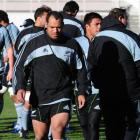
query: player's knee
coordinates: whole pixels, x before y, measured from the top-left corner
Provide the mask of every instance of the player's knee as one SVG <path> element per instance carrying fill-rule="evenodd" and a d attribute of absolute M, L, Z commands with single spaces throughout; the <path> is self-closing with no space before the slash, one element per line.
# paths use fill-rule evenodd
<path fill-rule="evenodd" d="M 15 103 L 17 102 L 17 100 L 16 95 L 10 95 L 11 100 Z"/>
<path fill-rule="evenodd" d="M 28 103 L 30 102 L 25 101 L 24 103 L 24 107 L 29 110 L 31 107 L 32 106 Z"/>
<path fill-rule="evenodd" d="M 55 140 L 64 140 L 62 139 L 52 139 Z"/>
<path fill-rule="evenodd" d="M 45 140 L 45 136 L 37 134 L 36 133 L 35 140 Z"/>
<path fill-rule="evenodd" d="M 51 128 L 52 132 L 62 132 L 63 128 L 64 127 L 58 126 L 54 126 L 52 127 Z"/>
<path fill-rule="evenodd" d="M 53 134 L 57 133 L 61 134 L 63 131 L 65 127 L 63 124 L 59 123 L 58 123 L 56 124 L 55 124 L 51 126 L 51 130 Z"/>

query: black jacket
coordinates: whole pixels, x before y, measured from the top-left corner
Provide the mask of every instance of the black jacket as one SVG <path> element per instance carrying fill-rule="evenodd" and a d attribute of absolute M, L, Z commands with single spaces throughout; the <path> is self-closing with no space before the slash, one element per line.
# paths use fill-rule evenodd
<path fill-rule="evenodd" d="M 15 45 L 15 50 L 16 54 L 18 54 L 25 43 L 28 42 L 29 39 L 33 36 L 39 32 L 44 32 L 45 31 L 43 27 L 31 26 L 29 27 L 28 27 L 22 30 L 19 34 L 16 40 Z"/>
<path fill-rule="evenodd" d="M 93 42 L 93 46 L 89 50 L 88 58 L 89 66 L 91 73 L 92 80 L 97 88 L 99 88 L 101 92 L 107 93 L 106 95 L 102 95 L 106 98 L 108 96 L 112 97 L 112 99 L 118 99 L 121 97 L 125 96 L 127 94 L 134 100 L 139 99 L 140 95 L 140 85 L 139 80 L 140 70 L 139 72 L 140 64 L 140 41 L 138 36 L 134 33 L 128 30 L 126 30 L 124 26 L 117 20 L 110 16 L 106 16 L 102 22 L 101 32 L 97 34 L 97 35 Z"/>
<path fill-rule="evenodd" d="M 82 23 L 77 19 L 67 14 L 63 13 L 62 14 L 64 18 L 63 21 L 64 21 L 63 32 L 69 36 L 74 38 L 77 37 L 84 35 L 84 29 Z"/>
<path fill-rule="evenodd" d="M 13 85 L 15 92 L 20 89 L 25 89 L 26 85 L 25 76 L 27 73 L 24 71 L 26 67 L 30 66 L 31 70 L 31 91 L 32 95 L 36 96 L 38 104 L 46 104 L 64 98 L 68 98 L 69 100 L 72 96 L 72 83 L 73 79 L 78 81 L 78 88 L 80 93 L 84 92 L 86 89 L 87 75 L 82 51 L 78 43 L 74 40 L 67 37 L 63 35 L 56 41 L 51 40 L 47 34 L 43 33 L 44 34 L 38 34 L 38 36 L 34 36 L 27 44 L 23 46 L 17 59 L 14 66 Z"/>

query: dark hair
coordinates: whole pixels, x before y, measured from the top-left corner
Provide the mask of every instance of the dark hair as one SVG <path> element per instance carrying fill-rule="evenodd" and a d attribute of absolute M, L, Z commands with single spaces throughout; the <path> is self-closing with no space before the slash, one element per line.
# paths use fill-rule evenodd
<path fill-rule="evenodd" d="M 79 11 L 79 7 L 78 3 L 77 3 L 74 1 L 70 1 L 66 3 L 63 8 L 63 12 L 69 12 L 74 13 L 76 10 L 78 12 Z"/>
<path fill-rule="evenodd" d="M 126 9 L 122 8 L 114 8 L 109 12 L 109 16 L 110 15 L 118 19 L 119 17 L 126 18 L 127 18 L 128 14 L 127 16 L 127 12 Z"/>
<path fill-rule="evenodd" d="M 47 19 L 47 23 L 49 19 L 52 15 L 56 20 L 60 19 L 62 22 L 63 24 L 63 16 L 60 12 L 56 11 L 52 11 L 48 14 Z"/>
<path fill-rule="evenodd" d="M 0 11 L 0 21 L 5 21 L 3 22 L 9 23 L 9 20 L 8 15 L 5 11 L 1 10 Z"/>
<path fill-rule="evenodd" d="M 44 12 L 49 13 L 51 10 L 51 8 L 43 6 L 38 8 L 37 8 L 34 15 L 35 21 L 37 18 L 38 17 L 42 16 Z"/>
<path fill-rule="evenodd" d="M 89 12 L 91 13 L 87 13 L 84 18 L 84 26 L 86 24 L 90 24 L 93 18 L 98 18 L 102 20 L 102 16 L 100 14 L 93 12 Z"/>

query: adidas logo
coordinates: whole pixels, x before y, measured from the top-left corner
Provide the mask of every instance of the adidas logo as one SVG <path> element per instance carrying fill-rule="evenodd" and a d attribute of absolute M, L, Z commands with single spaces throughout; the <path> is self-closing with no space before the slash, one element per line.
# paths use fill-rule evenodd
<path fill-rule="evenodd" d="M 33 110 L 31 113 L 32 115 L 36 113 L 36 110 Z"/>
<path fill-rule="evenodd" d="M 100 110 L 100 109 L 99 105 L 98 105 L 93 108 L 99 110 Z"/>
<path fill-rule="evenodd" d="M 63 107 L 63 109 L 68 110 L 70 110 L 68 105 L 67 105 Z"/>

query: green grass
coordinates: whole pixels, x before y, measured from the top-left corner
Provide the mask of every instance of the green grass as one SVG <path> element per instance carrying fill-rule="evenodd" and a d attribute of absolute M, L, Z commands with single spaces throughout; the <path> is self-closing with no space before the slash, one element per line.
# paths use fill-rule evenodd
<path fill-rule="evenodd" d="M 2 114 L 0 116 L 0 140 L 22 140 L 20 139 L 18 134 L 15 134 L 11 133 L 13 123 L 16 121 L 16 115 L 15 108 L 10 98 L 9 99 L 9 95 L 8 93 L 4 95 L 4 108 Z M 67 138 L 70 140 L 84 140 L 81 130 L 81 129 L 77 120 L 77 118 L 75 112 L 72 116 L 72 118 L 70 122 L 70 129 L 67 131 L 66 132 Z M 105 140 L 104 133 L 104 128 L 101 128 L 100 131 L 101 137 L 100 135 L 100 140 Z M 34 135 L 33 131 L 29 131 L 29 140 L 34 140 Z"/>
<path fill-rule="evenodd" d="M 2 114 L 0 116 L 0 140 L 21 140 L 21 138 L 19 138 L 19 134 L 15 134 L 11 133 L 11 132 L 13 128 L 13 124 L 16 120 L 16 114 L 14 105 L 9 97 L 9 95 L 7 92 L 4 96 L 4 108 Z M 30 133 L 29 131 L 29 135 L 30 139 L 28 140 L 34 140 L 34 135 L 32 131 Z"/>

